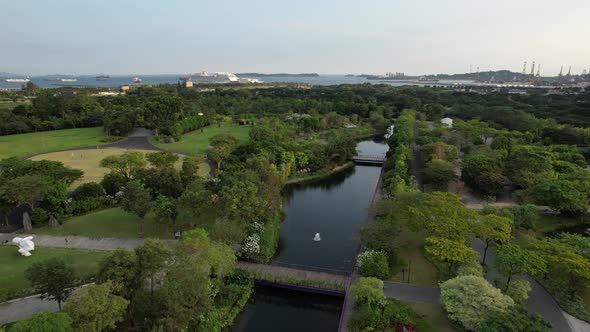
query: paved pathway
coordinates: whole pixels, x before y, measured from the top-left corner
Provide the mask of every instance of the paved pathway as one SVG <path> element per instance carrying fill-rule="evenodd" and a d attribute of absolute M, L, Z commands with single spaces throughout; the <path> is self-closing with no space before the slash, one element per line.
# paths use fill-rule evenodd
<path fill-rule="evenodd" d="M 440 289 L 435 287 L 419 286 L 405 283 L 401 283 L 388 281 L 384 281 L 384 292 L 386 297 L 404 301 L 434 303 L 439 303 L 440 297 Z"/>
<path fill-rule="evenodd" d="M 58 305 L 56 301 L 45 300 L 40 298 L 38 295 L 17 299 L 2 303 L 0 303 L 0 324 L 4 324 L 31 317 L 34 314 L 43 311 L 49 311 L 53 312 L 58 311 Z"/>
<path fill-rule="evenodd" d="M 553 331 L 564 332 L 569 331 L 573 331 L 565 317 L 563 312 L 557 303 L 553 298 L 538 282 L 527 276 L 526 276 L 516 278 L 528 280 L 531 285 L 532 290 L 529 294 L 529 298 L 526 300 L 525 304 L 529 310 L 539 313 L 546 321 L 550 322 L 553 327 Z M 490 247 L 487 252 L 486 259 L 486 265 L 492 267 L 495 259 L 495 254 L 494 249 Z M 495 269 L 491 268 L 484 277 L 493 284 L 495 279 L 501 276 Z M 472 248 L 479 252 L 481 256 L 485 247 L 484 243 L 481 240 L 477 239 L 472 243 Z M 590 331 L 589 329 L 585 331 Z"/>
<path fill-rule="evenodd" d="M 11 242 L 12 238 L 17 237 L 22 237 L 33 236 L 33 241 L 36 246 L 42 247 L 65 248 L 71 248 L 91 250 L 106 250 L 108 251 L 120 248 L 132 250 L 137 247 L 143 244 L 144 240 L 142 239 L 124 238 L 95 238 L 79 236 L 56 236 L 46 235 L 24 234 L 0 234 L 0 242 Z M 172 240 L 163 240 L 167 242 L 175 242 Z"/>

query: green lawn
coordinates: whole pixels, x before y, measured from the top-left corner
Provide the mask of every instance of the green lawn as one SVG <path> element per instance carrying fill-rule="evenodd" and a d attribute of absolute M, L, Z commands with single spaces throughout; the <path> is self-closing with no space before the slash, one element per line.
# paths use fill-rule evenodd
<path fill-rule="evenodd" d="M 445 312 L 440 304 L 427 303 L 409 302 L 403 302 L 413 308 L 416 313 L 425 321 L 429 324 L 433 331 L 442 332 L 456 332 L 460 330 L 453 326 L 451 322 L 447 317 Z M 421 330 L 419 324 L 419 331 L 423 331 Z M 427 328 L 424 330 L 428 330 Z"/>
<path fill-rule="evenodd" d="M 67 249 L 62 249 L 38 247 L 32 252 L 32 256 L 28 257 L 21 256 L 17 251 L 17 247 L 12 245 L 0 245 L 0 302 L 15 295 L 20 296 L 34 293 L 29 282 L 24 276 L 24 271 L 34 263 L 51 258 L 58 257 L 62 258 L 67 262 L 72 264 L 78 278 L 86 279 L 93 276 L 97 272 L 100 260 L 104 257 L 108 255 L 108 252 Z"/>
<path fill-rule="evenodd" d="M 69 148 L 91 146 L 102 144 L 107 137 L 102 127 L 96 127 L 92 128 L 68 129 L 52 131 L 22 134 L 4 136 L 0 136 L 0 159 L 16 156 L 20 157 L 31 154 L 46 152 Z"/>
<path fill-rule="evenodd" d="M 400 282 L 407 282 L 407 270 L 404 274 L 400 268 L 410 268 L 410 283 L 416 285 L 438 287 L 438 270 L 433 264 L 424 257 L 424 252 L 423 248 L 424 242 L 424 235 L 412 231 L 403 225 L 399 237 L 400 244 L 399 249 L 399 262 L 394 269 L 394 273 L 390 280 Z"/>
<path fill-rule="evenodd" d="M 223 122 L 220 126 L 213 124 L 203 129 L 203 131 L 199 130 L 193 131 L 183 135 L 180 141 L 173 143 L 158 143 L 154 137 L 151 142 L 164 149 L 166 149 L 188 153 L 205 154 L 206 150 L 209 145 L 209 139 L 218 134 L 232 134 L 238 141 L 238 143 L 243 143 L 247 141 L 249 137 L 250 126 L 246 125 L 239 126 L 241 125 L 225 122 Z"/>
<path fill-rule="evenodd" d="M 50 227 L 37 228 L 33 232 L 38 234 L 57 235 L 73 235 L 95 237 L 139 238 L 140 223 L 138 217 L 119 208 L 112 208 L 94 212 L 86 215 L 74 217 L 65 221 L 62 226 L 54 228 Z M 164 224 L 157 223 L 152 213 L 146 215 L 144 226 L 144 237 L 149 237 L 167 239 L 173 239 L 173 232 L 172 228 L 168 229 Z M 213 223 L 215 215 L 215 211 L 211 209 L 199 215 L 194 217 L 189 221 L 180 221 L 176 224 L 178 229 L 186 229 L 190 227 L 189 223 L 196 227 L 202 227 L 208 230 Z"/>

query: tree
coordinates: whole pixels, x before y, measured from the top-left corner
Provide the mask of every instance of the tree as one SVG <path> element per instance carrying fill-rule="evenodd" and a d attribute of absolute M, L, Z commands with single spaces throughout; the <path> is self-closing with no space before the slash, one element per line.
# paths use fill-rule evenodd
<path fill-rule="evenodd" d="M 53 313 L 49 312 L 41 312 L 33 315 L 31 318 L 18 321 L 7 330 L 9 332 L 49 332 L 47 331 L 56 332 L 72 332 L 72 320 L 66 313 L 60 312 Z"/>
<path fill-rule="evenodd" d="M 207 152 L 208 157 L 217 163 L 217 170 L 220 170 L 222 161 L 228 157 L 233 151 L 237 146 L 237 142 L 236 138 L 231 135 L 225 134 L 219 134 L 210 138 L 210 146 Z"/>
<path fill-rule="evenodd" d="M 52 258 L 41 262 L 34 262 L 25 272 L 25 276 L 31 283 L 37 292 L 41 293 L 41 297 L 51 299 L 57 301 L 59 309 L 61 310 L 62 304 L 71 293 L 70 287 L 73 286 L 75 279 L 75 275 L 73 267 L 60 258 Z"/>
<path fill-rule="evenodd" d="M 485 265 L 486 255 L 490 244 L 504 244 L 510 241 L 512 228 L 512 221 L 507 218 L 494 215 L 485 215 L 480 218 L 480 222 L 476 224 L 476 235 L 485 243 L 485 247 L 482 259 L 482 264 Z"/>
<path fill-rule="evenodd" d="M 496 258 L 494 263 L 494 267 L 507 278 L 505 290 L 509 289 L 511 278 L 517 274 L 528 274 L 532 276 L 536 276 L 544 273 L 547 269 L 545 261 L 536 253 L 513 244 L 507 244 L 498 247 L 496 251 Z"/>
<path fill-rule="evenodd" d="M 535 201 L 536 204 L 541 205 L 547 205 L 565 214 L 578 215 L 584 212 L 588 209 L 587 203 L 588 199 L 586 194 L 578 190 L 573 182 L 559 179 L 549 179 L 529 188 L 528 193 Z"/>
<path fill-rule="evenodd" d="M 483 171 L 473 180 L 473 184 L 477 187 L 477 189 L 486 194 L 492 195 L 496 195 L 502 193 L 506 187 L 510 185 L 510 180 L 503 174 L 501 169 L 497 167 L 491 167 Z"/>
<path fill-rule="evenodd" d="M 424 173 L 426 178 L 428 182 L 433 184 L 436 189 L 446 190 L 447 186 L 450 181 L 454 179 L 455 175 L 454 171 L 454 167 L 452 163 L 444 160 L 439 159 L 435 159 L 427 163 Z"/>
<path fill-rule="evenodd" d="M 76 331 L 95 332 L 107 331 L 116 327 L 116 323 L 122 321 L 129 301 L 120 296 L 113 295 L 114 286 L 112 282 L 107 282 L 100 284 L 92 284 L 78 289 L 70 298 L 64 308 L 64 311 L 73 319 L 73 326 Z"/>
<path fill-rule="evenodd" d="M 460 265 L 468 263 L 475 260 L 478 256 L 477 252 L 476 252 L 462 241 L 453 240 L 445 238 L 435 237 L 427 237 L 424 246 L 426 253 L 435 260 L 448 265 L 449 271 L 453 271 Z"/>
<path fill-rule="evenodd" d="M 481 323 L 481 326 L 478 332 L 504 332 L 508 331 L 513 332 L 549 332 L 551 329 L 551 325 L 547 322 L 538 314 L 529 312 L 523 305 L 515 305 L 510 307 L 505 311 L 495 311 L 489 314 L 486 320 Z"/>
<path fill-rule="evenodd" d="M 113 172 L 117 172 L 123 175 L 128 180 L 132 180 L 138 170 L 144 169 L 147 164 L 143 153 L 135 151 L 127 151 L 120 155 L 115 155 L 106 157 L 100 161 L 100 166 L 108 168 Z"/>
<path fill-rule="evenodd" d="M 361 242 L 369 249 L 384 252 L 387 256 L 390 265 L 394 265 L 397 261 L 398 239 L 400 231 L 400 226 L 396 223 L 384 220 L 378 220 L 377 222 L 371 223 L 365 228 L 361 230 Z"/>
<path fill-rule="evenodd" d="M 512 147 L 506 161 L 506 173 L 510 179 L 517 187 L 525 189 L 530 187 L 550 177 L 551 177 L 553 156 L 550 151 L 541 146 L 525 145 L 519 145 Z"/>
<path fill-rule="evenodd" d="M 204 182 L 198 179 L 191 183 L 177 200 L 177 210 L 179 217 L 184 219 L 189 218 L 193 218 L 203 212 L 211 202 L 211 192 L 207 188 Z"/>
<path fill-rule="evenodd" d="M 152 208 L 155 214 L 156 219 L 160 222 L 166 224 L 167 226 L 172 225 L 174 228 L 178 214 L 176 206 L 176 200 L 163 195 L 159 195 L 155 201 Z"/>
<path fill-rule="evenodd" d="M 185 187 L 186 187 L 198 178 L 198 173 L 200 161 L 197 157 L 185 157 L 182 164 L 182 168 L 180 172 L 180 176 L 183 183 Z"/>
<path fill-rule="evenodd" d="M 357 279 L 355 283 L 351 285 L 349 290 L 351 293 L 351 295 L 357 306 L 366 304 L 372 306 L 376 304 L 381 300 L 385 298 L 383 290 L 384 286 L 382 281 L 376 278 L 372 277 L 362 277 Z"/>
<path fill-rule="evenodd" d="M 137 257 L 134 252 L 119 248 L 112 252 L 109 256 L 105 257 L 100 263 L 99 271 L 97 275 L 97 281 L 103 283 L 109 281 L 114 283 L 113 289 L 115 293 L 122 296 L 127 299 L 130 299 L 132 293 L 137 287 L 138 264 Z"/>
<path fill-rule="evenodd" d="M 147 153 L 146 156 L 147 161 L 150 162 L 153 167 L 158 168 L 170 168 L 174 167 L 175 162 L 178 161 L 179 157 L 178 155 L 168 151 L 160 151 L 162 152 Z"/>
<path fill-rule="evenodd" d="M 149 190 L 153 197 L 157 197 L 159 195 L 163 195 L 176 198 L 180 196 L 184 188 L 179 172 L 173 168 L 166 167 L 164 168 L 159 168 L 145 169 L 138 172 L 136 178 L 146 185 L 144 186 Z"/>
<path fill-rule="evenodd" d="M 514 217 L 514 223 L 516 227 L 522 227 L 526 229 L 531 229 L 534 225 L 535 222 L 539 219 L 539 215 L 536 206 L 532 204 L 527 204 L 525 205 L 517 205 L 513 206 L 509 209 L 512 213 Z"/>
<path fill-rule="evenodd" d="M 506 289 L 505 294 L 509 296 L 517 303 L 523 303 L 527 299 L 529 295 L 528 295 L 532 288 L 530 284 L 527 280 L 522 279 L 518 279 L 511 282 L 508 288 Z"/>
<path fill-rule="evenodd" d="M 154 239 L 146 239 L 143 245 L 135 249 L 135 253 L 137 260 L 137 271 L 139 280 L 147 282 L 149 286 L 150 292 L 153 295 L 156 284 L 155 281 L 156 274 L 160 272 L 164 267 L 167 259 L 169 258 L 170 252 L 162 241 Z"/>
<path fill-rule="evenodd" d="M 143 227 L 145 215 L 149 212 L 151 204 L 151 195 L 144 187 L 140 182 L 134 180 L 127 183 L 123 191 L 123 195 L 121 201 L 121 205 L 123 210 L 136 214 L 140 219 L 140 236 L 143 237 Z"/>
<path fill-rule="evenodd" d="M 481 328 L 488 315 L 497 312 L 504 312 L 514 305 L 513 300 L 508 296 L 501 293 L 499 289 L 495 288 L 482 277 L 472 276 L 460 276 L 449 280 L 441 284 L 441 296 L 440 301 L 447 314 L 450 319 L 459 323 L 469 331 L 476 331 Z"/>
<path fill-rule="evenodd" d="M 116 172 L 110 171 L 112 172 L 106 173 L 100 183 L 108 195 L 114 196 L 127 184 L 128 180 L 123 174 Z"/>
<path fill-rule="evenodd" d="M 6 181 L 0 190 L 3 198 L 16 206 L 23 204 L 27 204 L 34 209 L 36 200 L 41 198 L 41 196 L 52 186 L 52 181 L 47 177 L 36 175 L 24 175 Z"/>
<path fill-rule="evenodd" d="M 420 195 L 407 209 L 409 221 L 409 226 L 414 230 L 419 231 L 423 231 L 429 236 L 444 238 L 451 240 L 464 241 L 468 240 L 472 236 L 473 230 L 473 221 L 477 218 L 477 214 L 473 210 L 466 208 L 457 195 L 452 193 L 434 192 L 434 193 Z"/>

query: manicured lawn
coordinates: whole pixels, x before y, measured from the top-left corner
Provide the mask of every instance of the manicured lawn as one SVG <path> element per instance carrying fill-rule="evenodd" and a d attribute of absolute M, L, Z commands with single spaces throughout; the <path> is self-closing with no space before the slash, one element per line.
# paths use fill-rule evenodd
<path fill-rule="evenodd" d="M 451 321 L 447 317 L 441 305 L 439 304 L 428 303 L 408 302 L 403 302 L 405 303 L 414 309 L 417 314 L 425 321 L 429 324 L 433 331 L 442 332 L 455 332 L 460 331 L 452 325 Z M 420 328 L 419 331 L 423 331 Z"/>
<path fill-rule="evenodd" d="M 89 182 L 100 182 L 104 176 L 109 170 L 106 168 L 99 167 L 100 161 L 106 157 L 112 155 L 119 155 L 130 150 L 115 148 L 108 148 L 104 149 L 93 149 L 70 151 L 56 152 L 39 155 L 31 158 L 31 160 L 47 160 L 60 161 L 72 168 L 82 170 L 84 174 L 82 179 L 71 186 L 74 187 L 82 183 Z M 211 169 L 203 157 L 199 170 L 199 175 L 203 177 L 207 177 Z M 178 170 L 181 167 L 183 156 L 181 156 L 175 165 Z M 145 153 L 154 152 L 146 150 L 133 150 Z"/>
<path fill-rule="evenodd" d="M 20 295 L 25 294 L 31 294 L 30 283 L 24 276 L 24 271 L 35 262 L 43 261 L 50 258 L 59 257 L 72 264 L 77 276 L 77 277 L 86 279 L 92 276 L 97 272 L 100 260 L 104 257 L 108 255 L 108 252 L 67 249 L 62 249 L 38 247 L 32 252 L 32 256 L 28 257 L 21 256 L 17 251 L 17 247 L 12 245 L 0 245 L 0 299 L 4 301 L 8 293 Z"/>
<path fill-rule="evenodd" d="M 209 139 L 218 134 L 232 134 L 238 141 L 238 143 L 243 143 L 247 141 L 249 137 L 250 126 L 246 125 L 239 126 L 241 125 L 225 122 L 220 126 L 213 124 L 203 129 L 202 133 L 200 129 L 183 135 L 180 141 L 173 143 L 159 143 L 153 138 L 152 143 L 164 149 L 194 154 L 206 154 L 206 151 L 209 145 Z"/>
<path fill-rule="evenodd" d="M 397 266 L 394 270 L 394 274 L 389 280 L 400 282 L 408 282 L 407 268 L 410 267 L 410 283 L 417 285 L 438 287 L 438 270 L 433 264 L 424 257 L 424 252 L 423 248 L 424 242 L 424 235 L 412 231 L 404 225 L 399 236 L 400 241 L 399 256 L 399 262 Z M 406 268 L 406 272 L 402 273 L 401 268 Z"/>
<path fill-rule="evenodd" d="M 32 154 L 52 151 L 69 148 L 89 146 L 104 144 L 107 137 L 104 132 L 102 127 L 96 127 L 94 128 L 68 129 L 52 131 L 12 135 L 4 136 L 0 136 L 0 159 L 16 156 L 19 157 Z"/>
<path fill-rule="evenodd" d="M 117 207 L 98 211 L 86 215 L 74 217 L 65 221 L 62 226 L 54 228 L 50 227 L 46 227 L 35 229 L 32 233 L 63 236 L 61 235 L 72 235 L 96 237 L 135 238 L 139 237 L 140 223 L 138 217 Z M 146 216 L 144 224 L 144 237 L 149 237 L 167 239 L 173 239 L 173 228 L 167 229 L 166 225 L 156 222 L 152 213 Z M 209 229 L 213 223 L 215 211 L 211 209 L 203 212 L 189 221 L 178 221 L 176 229 L 186 229 L 190 227 L 189 222 L 194 226 Z"/>

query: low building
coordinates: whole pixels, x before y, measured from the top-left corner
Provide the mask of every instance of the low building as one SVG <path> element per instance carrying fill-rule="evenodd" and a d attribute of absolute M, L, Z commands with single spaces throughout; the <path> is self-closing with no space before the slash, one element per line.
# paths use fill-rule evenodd
<path fill-rule="evenodd" d="M 450 117 L 446 117 L 440 120 L 440 122 L 444 125 L 448 126 L 450 128 L 454 127 L 453 126 L 453 119 L 449 118 Z"/>

